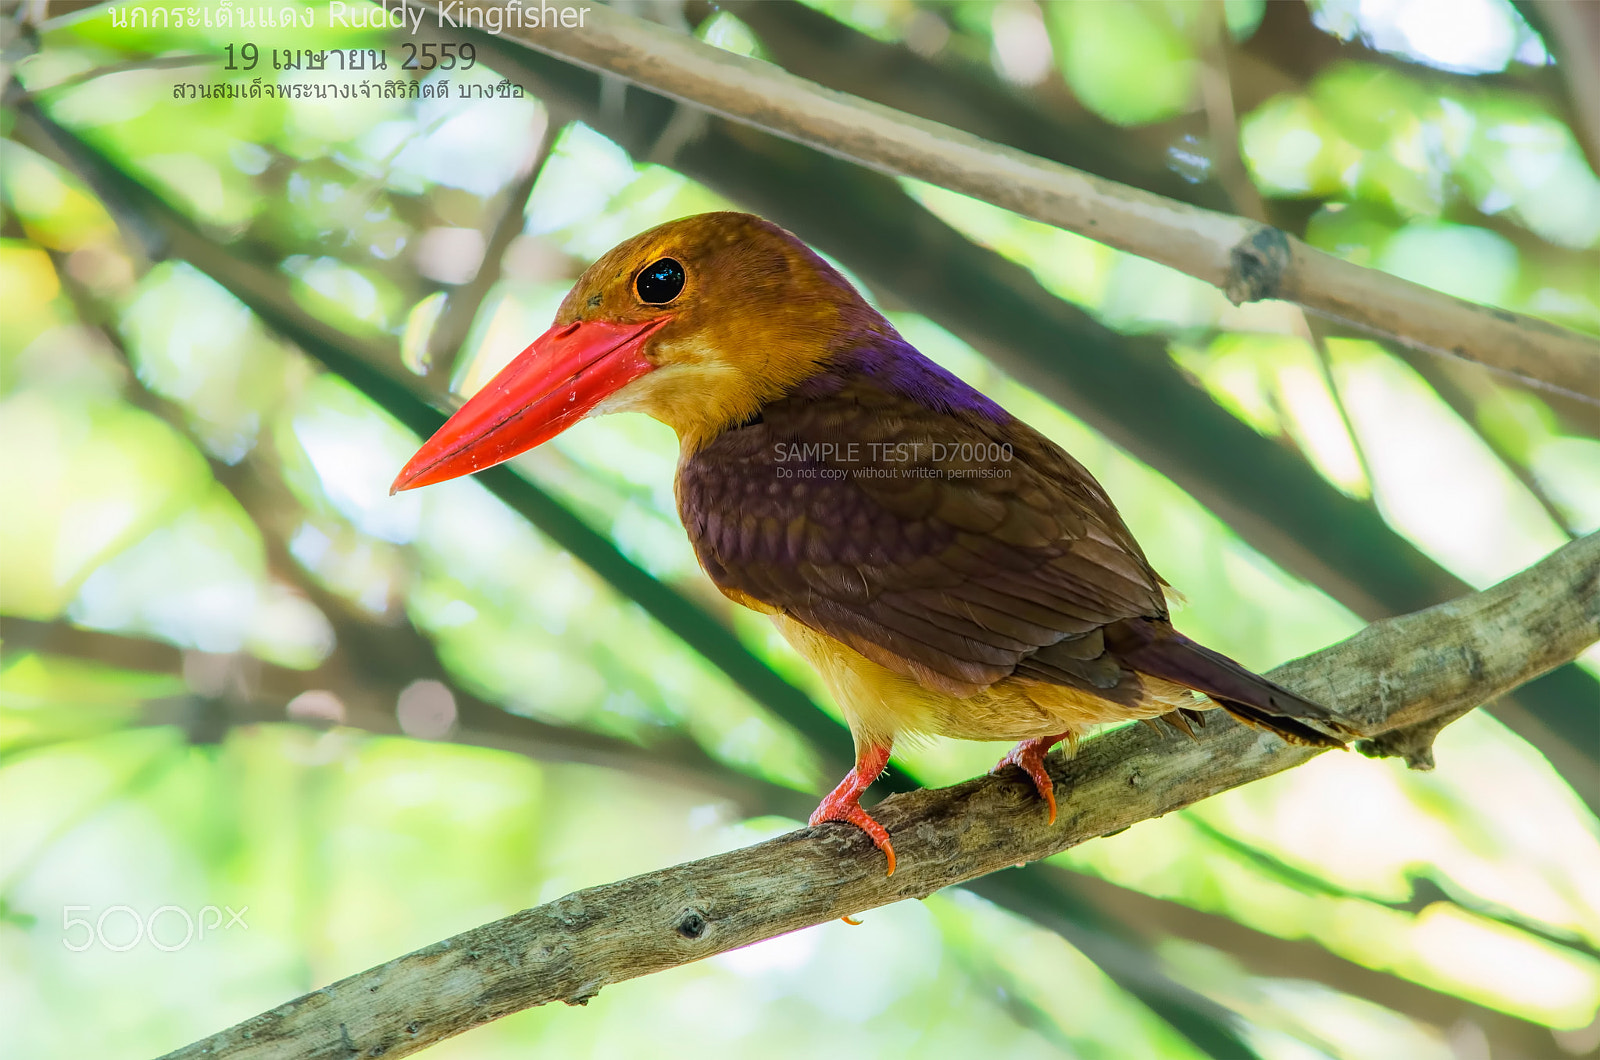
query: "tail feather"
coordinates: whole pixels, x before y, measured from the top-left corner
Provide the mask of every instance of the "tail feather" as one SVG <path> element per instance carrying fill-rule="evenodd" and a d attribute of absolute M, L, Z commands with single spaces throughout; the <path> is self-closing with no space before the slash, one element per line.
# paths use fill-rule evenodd
<path fill-rule="evenodd" d="M 1356 734 L 1326 708 L 1252 672 L 1232 660 L 1176 632 L 1164 622 L 1136 619 L 1120 622 L 1106 628 L 1106 645 L 1124 665 L 1139 672 L 1172 681 L 1208 695 L 1240 722 L 1275 733 L 1289 742 L 1314 746 L 1341 747 Z"/>

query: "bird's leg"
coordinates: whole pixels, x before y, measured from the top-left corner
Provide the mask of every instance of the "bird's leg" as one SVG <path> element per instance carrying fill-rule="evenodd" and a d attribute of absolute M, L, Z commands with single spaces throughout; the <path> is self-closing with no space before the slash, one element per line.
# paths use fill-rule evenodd
<path fill-rule="evenodd" d="M 1052 780 L 1044 767 L 1044 757 L 1053 746 L 1068 737 L 1071 733 L 1063 733 L 1058 735 L 1022 741 L 1001 759 L 992 772 L 997 771 L 1009 765 L 1016 765 L 1031 779 L 1038 793 L 1047 804 L 1049 823 L 1053 824 L 1056 818 L 1057 809 Z"/>
<path fill-rule="evenodd" d="M 887 858 L 887 875 L 894 874 L 896 862 L 894 851 L 886 829 L 865 812 L 859 804 L 859 798 L 886 767 L 891 751 L 891 743 L 867 744 L 858 749 L 856 765 L 814 811 L 808 823 L 813 826 L 830 821 L 841 821 L 853 824 L 862 829 Z"/>

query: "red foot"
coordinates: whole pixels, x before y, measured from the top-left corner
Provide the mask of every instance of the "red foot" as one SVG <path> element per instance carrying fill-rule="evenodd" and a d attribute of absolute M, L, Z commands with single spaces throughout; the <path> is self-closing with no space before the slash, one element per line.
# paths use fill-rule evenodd
<path fill-rule="evenodd" d="M 1065 738 L 1068 734 L 1054 736 L 1022 741 L 999 761 L 992 772 L 996 772 L 1008 765 L 1014 765 L 1021 769 L 1032 781 L 1038 793 L 1048 805 L 1048 822 L 1053 824 L 1058 814 L 1052 781 L 1044 767 L 1043 761 L 1050 748 Z"/>
<path fill-rule="evenodd" d="M 887 858 L 887 876 L 895 872 L 896 860 L 888 832 L 859 806 L 859 797 L 885 768 L 890 754 L 890 744 L 880 746 L 868 746 L 859 750 L 856 765 L 811 815 L 808 823 L 813 826 L 832 821 L 848 822 L 862 829 Z"/>

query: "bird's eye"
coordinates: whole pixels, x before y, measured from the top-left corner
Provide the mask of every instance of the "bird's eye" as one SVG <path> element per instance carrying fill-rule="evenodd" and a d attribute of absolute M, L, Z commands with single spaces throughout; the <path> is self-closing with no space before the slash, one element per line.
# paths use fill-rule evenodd
<path fill-rule="evenodd" d="M 636 289 L 642 301 L 649 304 L 666 304 L 678 296 L 684 286 L 685 276 L 682 264 L 671 258 L 662 258 L 647 266 L 639 275 L 636 281 Z"/>

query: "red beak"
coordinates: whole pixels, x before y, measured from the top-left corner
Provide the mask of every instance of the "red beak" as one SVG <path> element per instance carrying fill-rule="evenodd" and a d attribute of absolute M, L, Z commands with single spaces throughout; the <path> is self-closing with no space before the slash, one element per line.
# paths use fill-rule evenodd
<path fill-rule="evenodd" d="M 647 339 L 671 318 L 659 317 L 638 325 L 587 320 L 551 328 L 514 359 L 464 405 L 420 448 L 396 477 L 390 494 L 467 475 L 506 461 L 558 435 L 623 386 L 653 369 L 642 353 Z"/>

